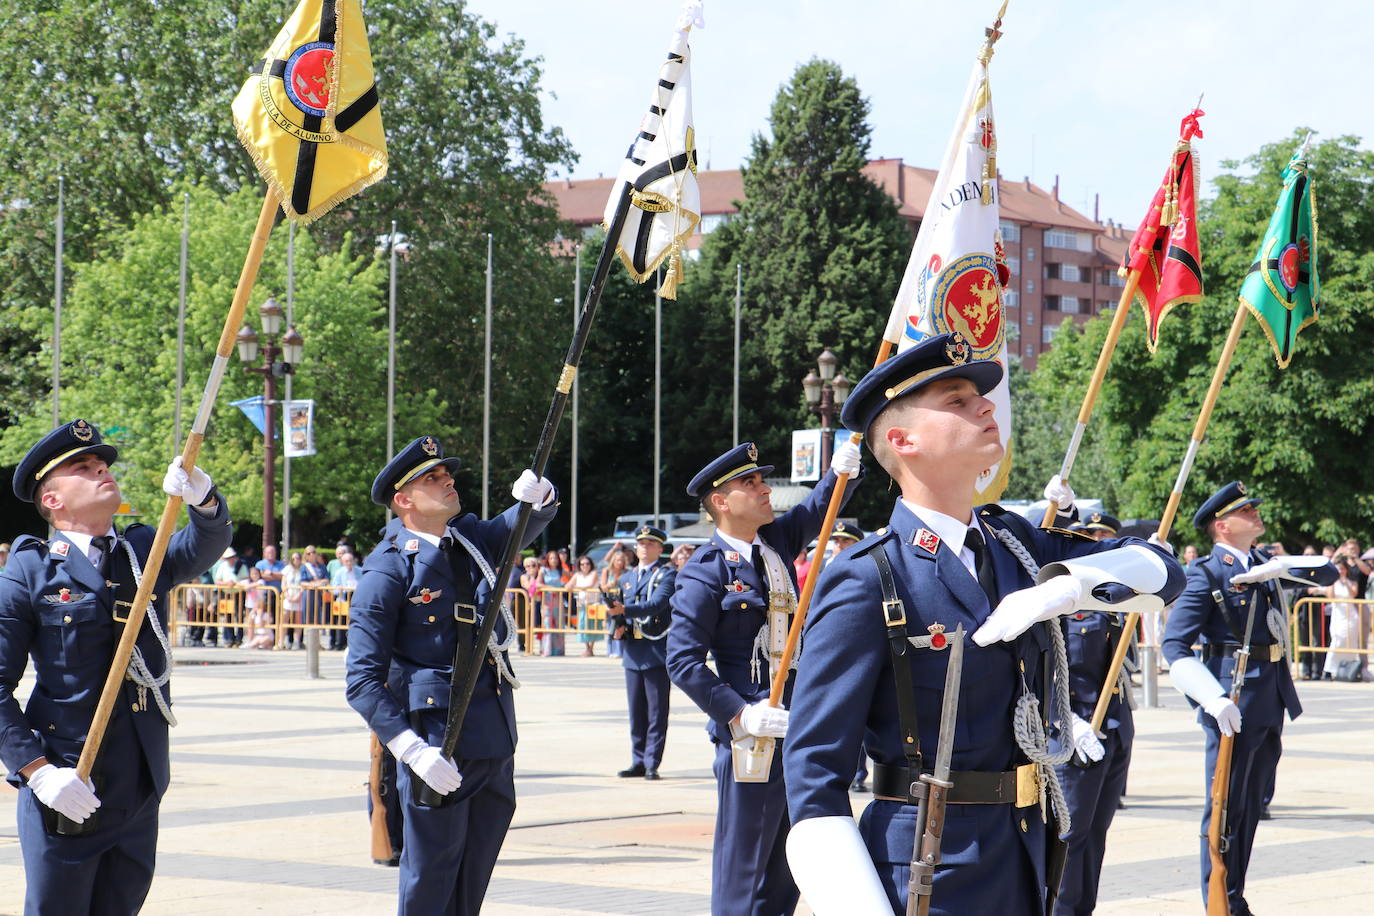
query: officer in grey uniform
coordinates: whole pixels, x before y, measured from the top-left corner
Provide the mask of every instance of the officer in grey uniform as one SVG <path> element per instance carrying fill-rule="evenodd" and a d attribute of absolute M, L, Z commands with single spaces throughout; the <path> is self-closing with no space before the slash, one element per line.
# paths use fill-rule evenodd
<path fill-rule="evenodd" d="M 170 589 L 207 571 L 232 539 L 228 510 L 203 470 L 184 471 L 179 455 L 168 468 L 162 488 L 186 502 L 190 523 L 171 539 L 89 782 L 80 780 L 75 769 L 155 536 L 154 528 L 136 523 L 118 534 L 112 522 L 123 497 L 110 469 L 118 454 L 89 422 L 79 419 L 56 428 L 30 449 L 15 471 L 12 488 L 19 499 L 33 504 L 56 532 L 49 540 L 22 536 L 0 578 L 0 752 L 10 783 L 20 789 L 16 813 L 26 880 L 25 914 L 138 913 L 150 888 L 154 870 L 160 802 L 169 782 L 168 726 L 175 723 L 170 704 L 171 655 L 165 623 Z M 26 708 L 21 710 L 14 693 L 31 655 L 36 675 Z"/>
<path fill-rule="evenodd" d="M 368 558 L 351 603 L 347 663 L 347 700 L 398 760 L 398 796 L 404 806 L 398 913 L 414 916 L 477 916 L 515 807 L 513 766 L 517 727 L 511 689 L 518 687 L 506 654 L 516 638 L 514 621 L 506 607 L 482 658 L 482 668 L 460 733 L 457 761 L 441 753 L 457 647 L 474 648 L 483 608 L 520 505 L 484 522 L 472 513 L 462 514 L 451 474 L 458 459 L 446 457 L 437 439 L 427 436 L 416 439 L 394 457 L 373 481 L 372 500 L 397 514 Z M 556 492 L 549 482 L 526 470 L 511 489 L 515 500 L 535 506 L 525 533 L 526 544 L 536 539 L 556 513 Z M 438 805 L 425 804 L 424 785 L 443 798 Z"/>

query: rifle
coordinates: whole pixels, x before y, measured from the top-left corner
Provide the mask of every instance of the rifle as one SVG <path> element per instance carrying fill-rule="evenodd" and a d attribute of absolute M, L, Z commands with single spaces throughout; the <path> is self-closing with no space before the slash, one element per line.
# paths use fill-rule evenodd
<path fill-rule="evenodd" d="M 1208 885 L 1207 916 L 1229 916 L 1230 910 L 1226 886 L 1227 870 L 1223 856 L 1229 849 L 1230 839 L 1225 834 L 1234 742 L 1234 734 L 1229 736 L 1222 734 L 1220 738 L 1211 787 L 1211 816 L 1207 832 L 1208 853 L 1211 866 Z M 1229 700 L 1238 705 L 1248 666 L 1250 643 L 1255 616 L 1256 602 L 1252 601 L 1247 620 L 1244 641 L 1234 656 L 1233 679 Z"/>
<path fill-rule="evenodd" d="M 933 874 L 941 859 L 941 846 L 948 795 L 953 786 L 950 776 L 953 742 L 962 672 L 965 633 L 961 623 L 950 638 L 950 654 L 946 675 L 935 765 L 931 774 L 919 774 L 919 782 L 923 783 L 918 806 L 917 825 L 910 872 L 907 916 L 928 916 L 933 888 Z"/>
<path fill-rule="evenodd" d="M 370 764 L 368 785 L 371 808 L 370 820 L 371 832 L 371 856 L 375 864 L 388 864 L 393 857 L 393 849 L 387 825 L 386 808 L 383 797 L 383 763 L 384 747 L 376 734 L 372 732 L 370 743 Z"/>

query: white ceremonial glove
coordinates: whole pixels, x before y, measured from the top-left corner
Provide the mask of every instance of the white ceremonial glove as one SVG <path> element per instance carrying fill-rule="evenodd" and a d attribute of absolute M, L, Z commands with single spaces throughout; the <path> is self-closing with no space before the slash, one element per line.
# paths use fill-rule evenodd
<path fill-rule="evenodd" d="M 1043 495 L 1046 500 L 1055 505 L 1062 511 L 1072 510 L 1075 499 L 1075 494 L 1071 487 L 1057 474 L 1052 477 L 1043 490 Z"/>
<path fill-rule="evenodd" d="M 1176 552 L 1172 545 L 1168 541 L 1159 539 L 1157 531 L 1147 538 L 1147 542 L 1151 545 L 1166 550 L 1172 556 L 1176 556 Z"/>
<path fill-rule="evenodd" d="M 413 731 L 408 729 L 386 743 L 387 747 L 398 760 L 405 764 L 431 788 L 443 796 L 457 790 L 462 782 L 462 777 L 453 761 L 443 756 L 440 748 L 430 745 Z"/>
<path fill-rule="evenodd" d="M 526 469 L 513 484 L 511 490 L 512 496 L 518 501 L 528 503 L 537 508 L 543 508 L 554 494 L 554 488 L 551 482 L 545 478 L 539 477 L 530 469 Z"/>
<path fill-rule="evenodd" d="M 847 440 L 835 447 L 831 462 L 831 469 L 838 475 L 845 475 L 854 476 L 860 472 L 861 448 L 849 440 Z"/>
<path fill-rule="evenodd" d="M 828 816 L 804 819 L 791 827 L 786 843 L 786 852 L 791 871 L 802 894 L 815 916 L 890 916 L 892 909 L 875 869 L 872 859 L 852 816 Z"/>
<path fill-rule="evenodd" d="M 1076 752 L 1084 762 L 1096 762 L 1102 760 L 1105 754 L 1105 749 L 1099 738 L 1094 734 L 1090 722 L 1071 712 L 1071 732 Z"/>
<path fill-rule="evenodd" d="M 1241 731 L 1242 717 L 1238 706 L 1226 696 L 1220 696 L 1212 699 L 1202 704 L 1203 710 L 1215 719 L 1222 735 L 1229 737 Z"/>
<path fill-rule="evenodd" d="M 1058 575 L 1039 585 L 1018 590 L 1005 596 L 994 611 L 973 635 L 973 642 L 985 647 L 999 641 L 1012 641 L 1036 623 L 1072 612 L 1083 597 L 1082 587 L 1078 579 L 1070 575 Z"/>
<path fill-rule="evenodd" d="M 1232 584 L 1244 584 L 1281 579 L 1300 584 L 1311 585 L 1325 585 L 1335 581 L 1337 576 L 1327 559 L 1321 556 L 1303 556 L 1281 555 L 1232 577 Z M 1319 570 L 1328 574 L 1322 575 Z"/>
<path fill-rule="evenodd" d="M 1282 558 L 1276 558 L 1252 567 L 1248 570 L 1237 574 L 1231 577 L 1231 583 L 1235 585 L 1259 583 L 1269 581 L 1279 577 L 1288 570 L 1288 564 L 1284 562 Z"/>
<path fill-rule="evenodd" d="M 784 738 L 786 734 L 790 715 L 786 708 L 769 706 L 767 701 L 760 701 L 745 707 L 740 716 L 740 725 L 747 733 L 756 737 Z"/>
<path fill-rule="evenodd" d="M 41 767 L 29 777 L 28 784 L 40 802 L 76 823 L 82 823 L 101 806 L 101 800 L 94 794 L 93 785 L 80 779 L 75 768 L 58 767 L 50 763 Z"/>
<path fill-rule="evenodd" d="M 193 467 L 189 473 L 182 467 L 182 458 L 179 454 L 168 466 L 162 485 L 164 492 L 170 496 L 180 497 L 188 506 L 198 506 L 206 500 L 213 486 L 210 476 L 198 467 Z"/>

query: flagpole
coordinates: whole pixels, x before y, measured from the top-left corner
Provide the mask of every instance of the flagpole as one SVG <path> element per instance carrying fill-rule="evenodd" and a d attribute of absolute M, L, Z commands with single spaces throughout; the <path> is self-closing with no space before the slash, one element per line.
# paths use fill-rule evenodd
<path fill-rule="evenodd" d="M 1067 484 L 1084 434 L 1117 344 L 1129 315 L 1129 309 L 1140 279 L 1140 269 L 1131 269 L 1129 274 L 1084 397 L 1073 433 L 1059 472 L 1060 479 Z M 1048 504 L 1040 525 L 1044 529 L 1052 528 L 1058 513 Z"/>
<path fill-rule="evenodd" d="M 731 442 L 739 442 L 740 373 L 741 294 L 742 284 L 742 264 L 737 263 L 736 282 L 734 305 L 733 383 L 732 411 L 733 421 Z"/>
<path fill-rule="evenodd" d="M 1182 493 L 1205 435 L 1216 402 L 1246 320 L 1248 312 L 1242 301 L 1238 307 L 1198 415 L 1192 435 L 1158 528 L 1157 539 L 1162 542 L 1167 540 L 1180 503 Z M 1099 733 L 1130 641 L 1139 617 L 1139 612 L 1130 612 L 1123 625 L 1123 636 L 1113 656 L 1091 722 L 1094 733 Z"/>
<path fill-rule="evenodd" d="M 168 496 L 150 551 L 143 565 L 141 578 L 134 601 L 122 630 L 77 767 L 78 776 L 84 780 L 89 778 L 128 668 L 130 657 L 148 607 L 182 504 L 180 496 Z M 280 202 L 276 190 L 268 188 L 224 326 L 197 413 L 181 454 L 183 467 L 189 470 L 195 465 L 221 383 L 234 350 L 236 334 L 242 324 L 247 301 L 252 291 Z"/>
<path fill-rule="evenodd" d="M 177 342 L 176 394 L 174 414 L 174 429 L 173 448 L 181 442 L 184 378 L 184 353 L 188 256 L 189 214 L 189 192 L 184 192 L 183 201 L 183 221 L 180 241 L 179 264 L 179 280 Z"/>
<path fill-rule="evenodd" d="M 278 558 L 279 562 L 288 562 L 291 540 L 291 499 L 292 487 L 289 427 L 290 403 L 293 397 L 293 372 L 285 375 L 285 403 L 280 415 L 284 426 L 282 456 L 283 480 L 281 544 Z M 290 223 L 288 227 L 287 252 L 287 267 L 286 326 L 289 330 L 294 327 L 295 266 L 294 257 L 296 223 Z"/>
<path fill-rule="evenodd" d="M 579 480 L 578 466 L 579 460 L 579 380 L 574 379 L 571 396 L 571 407 L 572 411 L 571 424 L 570 496 L 569 527 L 569 555 L 574 569 L 576 569 L 577 547 Z M 576 331 L 578 308 L 577 287 L 577 278 L 575 269 L 574 285 L 575 293 L 572 303 L 573 330 Z"/>
<path fill-rule="evenodd" d="M 54 429 L 61 424 L 60 409 L 60 383 L 62 311 L 64 280 L 64 196 L 65 178 L 59 174 L 59 183 L 56 222 L 54 323 L 52 385 L 52 423 Z"/>
<path fill-rule="evenodd" d="M 484 328 L 484 386 L 483 409 L 482 488 L 482 518 L 489 518 L 490 462 L 490 412 L 492 381 L 492 326 L 493 304 L 493 233 L 487 232 L 487 255 L 485 285 Z"/>
<path fill-rule="evenodd" d="M 658 290 L 661 289 L 661 266 L 656 272 L 656 282 L 654 324 L 654 443 L 653 470 L 653 509 L 656 525 L 662 525 L 660 511 L 661 473 L 661 310 L 662 296 Z"/>

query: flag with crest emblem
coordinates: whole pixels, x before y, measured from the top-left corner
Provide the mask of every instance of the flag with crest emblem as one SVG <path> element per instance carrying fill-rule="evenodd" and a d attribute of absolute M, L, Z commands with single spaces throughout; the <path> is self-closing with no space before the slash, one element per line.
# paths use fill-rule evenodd
<path fill-rule="evenodd" d="M 341 202 L 383 178 L 387 169 L 387 150 L 360 0 L 302 0 L 260 60 L 232 103 L 233 118 L 238 135 L 265 180 L 275 190 L 288 217 L 301 224 L 312 222 Z"/>

